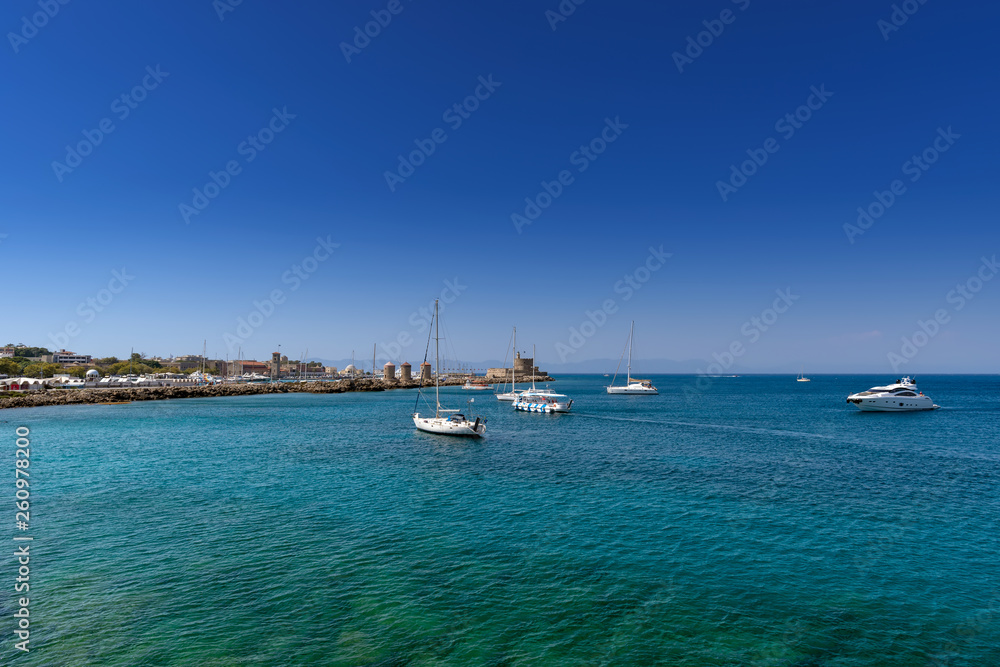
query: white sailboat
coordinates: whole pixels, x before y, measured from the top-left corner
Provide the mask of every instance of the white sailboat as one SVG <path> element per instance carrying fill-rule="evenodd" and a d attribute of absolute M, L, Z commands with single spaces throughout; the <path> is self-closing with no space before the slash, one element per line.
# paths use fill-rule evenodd
<path fill-rule="evenodd" d="M 435 299 L 434 321 L 435 357 L 435 392 L 436 406 L 434 416 L 421 416 L 418 412 L 414 412 L 412 416 L 416 428 L 426 432 L 446 435 L 472 437 L 483 437 L 487 423 L 477 416 L 473 423 L 457 410 L 442 409 L 440 399 L 440 379 L 438 303 Z M 418 403 L 421 397 L 418 391 Z"/>
<path fill-rule="evenodd" d="M 511 387 L 511 391 L 496 394 L 497 401 L 510 402 L 515 401 L 521 393 L 516 390 L 516 365 L 513 360 L 516 356 L 516 325 L 513 329 L 512 348 L 512 366 Z M 504 385 L 504 389 L 506 389 L 506 379 Z"/>
<path fill-rule="evenodd" d="M 472 376 L 466 380 L 462 387 L 463 390 L 476 391 L 483 391 L 493 389 L 492 385 L 488 384 L 484 379 L 479 379 L 474 376 Z"/>
<path fill-rule="evenodd" d="M 634 321 L 632 321 L 627 347 L 628 351 L 627 380 L 625 386 L 614 386 L 614 382 L 620 369 L 621 358 L 611 385 L 607 386 L 606 390 L 608 394 L 625 395 L 658 395 L 658 390 L 649 380 L 631 379 L 631 367 L 632 349 L 634 329 Z"/>
<path fill-rule="evenodd" d="M 804 376 L 803 372 L 799 372 L 801 373 L 796 378 L 798 382 L 809 382 L 812 380 L 811 379 Z"/>

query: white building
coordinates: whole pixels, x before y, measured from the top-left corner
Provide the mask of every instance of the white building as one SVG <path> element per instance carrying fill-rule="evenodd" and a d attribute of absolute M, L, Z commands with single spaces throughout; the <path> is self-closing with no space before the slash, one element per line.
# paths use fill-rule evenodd
<path fill-rule="evenodd" d="M 61 350 L 52 354 L 52 362 L 60 364 L 71 364 L 75 363 L 80 364 L 90 364 L 92 360 L 91 355 L 79 355 L 73 352 L 64 350 Z"/>
<path fill-rule="evenodd" d="M 49 385 L 53 383 L 51 378 L 45 379 L 22 377 L 11 378 L 0 380 L 0 389 L 7 391 L 32 391 L 42 389 L 44 385 Z"/>

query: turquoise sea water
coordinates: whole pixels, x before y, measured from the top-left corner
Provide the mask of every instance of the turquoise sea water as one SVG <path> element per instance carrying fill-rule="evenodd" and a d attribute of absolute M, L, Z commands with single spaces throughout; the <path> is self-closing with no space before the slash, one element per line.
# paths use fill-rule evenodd
<path fill-rule="evenodd" d="M 414 393 L 261 396 L 0 411 L 0 428 L 9 444 L 6 496 L 13 497 L 14 427 L 31 428 L 31 653 L 13 650 L 16 562 L 8 557 L 0 570 L 0 662 L 4 665 L 806 665 L 1000 665 L 1000 377 L 921 376 L 920 385 L 943 409 L 923 414 L 862 414 L 843 402 L 847 394 L 893 378 L 819 376 L 805 384 L 788 377 L 714 378 L 696 390 L 693 377 L 654 377 L 659 397 L 607 396 L 599 376 L 575 376 L 550 385 L 577 399 L 571 415 L 520 414 L 481 391 L 475 403 L 489 419 L 485 441 L 459 440 L 416 432 L 411 423 Z M 474 393 L 443 389 L 454 407 Z"/>

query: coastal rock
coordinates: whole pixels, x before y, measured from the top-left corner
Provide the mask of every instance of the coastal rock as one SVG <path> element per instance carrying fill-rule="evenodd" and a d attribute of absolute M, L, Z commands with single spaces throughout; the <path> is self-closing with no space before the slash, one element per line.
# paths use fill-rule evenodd
<path fill-rule="evenodd" d="M 34 391 L 0 393 L 0 409 L 76 404 L 97 404 L 169 399 L 238 396 L 285 393 L 334 393 L 376 391 L 384 391 L 388 389 L 410 389 L 420 387 L 420 381 L 403 382 L 397 379 L 345 379 L 336 381 L 221 384 L 198 386 L 117 388 L 51 389 Z M 464 379 L 457 378 L 441 381 L 444 386 L 463 384 Z"/>

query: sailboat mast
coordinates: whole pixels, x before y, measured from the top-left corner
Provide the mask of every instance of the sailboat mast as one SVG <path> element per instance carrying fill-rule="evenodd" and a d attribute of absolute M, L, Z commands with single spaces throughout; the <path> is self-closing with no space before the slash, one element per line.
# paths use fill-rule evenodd
<path fill-rule="evenodd" d="M 439 327 L 438 304 L 437 298 L 435 301 L 435 345 L 435 369 L 436 409 L 435 418 L 439 417 L 440 408 L 439 389 L 440 372 L 439 351 Z"/>
<path fill-rule="evenodd" d="M 513 328 L 512 363 L 511 390 L 513 394 L 516 390 L 516 363 L 515 359 L 517 358 L 516 351 L 516 325 Z"/>
<path fill-rule="evenodd" d="M 630 372 L 631 368 L 632 346 L 634 330 L 634 320 L 633 320 L 630 327 L 629 350 L 629 354 L 627 372 L 627 385 L 631 383 L 631 379 Z"/>
<path fill-rule="evenodd" d="M 532 384 L 532 390 L 535 391 L 535 374 L 534 370 L 535 362 L 535 355 L 536 353 L 535 346 L 533 343 L 532 366 L 531 370 Z"/>

